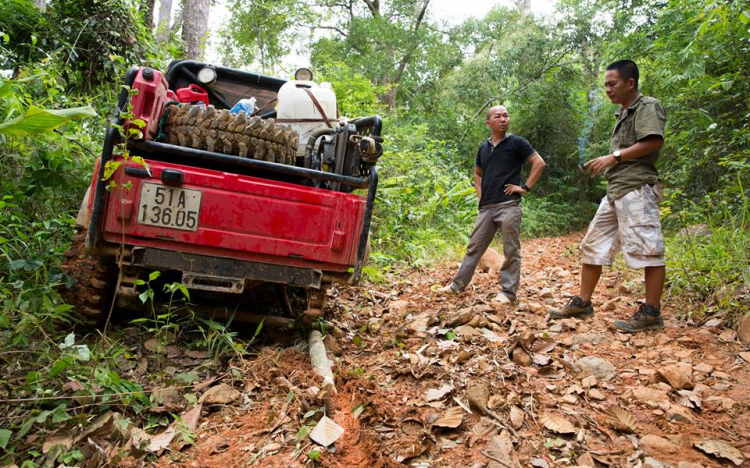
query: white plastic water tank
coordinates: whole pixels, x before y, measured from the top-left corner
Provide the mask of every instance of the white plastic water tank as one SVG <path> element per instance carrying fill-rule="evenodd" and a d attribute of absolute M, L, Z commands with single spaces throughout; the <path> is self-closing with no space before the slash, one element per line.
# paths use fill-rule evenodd
<path fill-rule="evenodd" d="M 316 130 L 327 127 L 324 116 L 319 112 L 308 92 L 315 97 L 332 127 L 338 127 L 336 96 L 328 83 L 318 84 L 312 81 L 293 80 L 283 84 L 278 93 L 277 121 L 291 126 L 300 134 L 297 156 L 303 156 L 310 135 Z"/>

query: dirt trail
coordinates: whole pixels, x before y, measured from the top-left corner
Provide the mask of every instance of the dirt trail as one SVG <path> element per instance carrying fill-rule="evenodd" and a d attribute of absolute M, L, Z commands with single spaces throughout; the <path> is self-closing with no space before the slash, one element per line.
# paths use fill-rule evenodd
<path fill-rule="evenodd" d="M 471 291 L 452 298 L 438 297 L 432 290 L 448 281 L 456 266 L 404 273 L 386 286 L 341 287 L 332 291 L 327 317 L 333 326 L 326 344 L 333 355 L 338 391 L 334 419 L 346 432 L 328 451 L 320 450 L 303 431 L 323 414 L 314 393 L 321 380 L 312 372 L 304 346 L 267 348 L 242 368 L 242 404 L 205 411 L 197 429 L 195 445 L 184 452 L 161 456 L 159 466 L 214 467 L 253 466 L 276 467 L 312 465 L 307 454 L 317 447 L 321 466 L 352 467 L 419 466 L 470 467 L 477 466 L 641 466 L 660 467 L 733 466 L 729 459 L 707 454 L 694 446 L 703 439 L 719 439 L 731 447 L 714 442 L 707 445 L 739 463 L 750 457 L 750 365 L 747 352 L 728 330 L 706 326 L 689 326 L 675 318 L 681 303 L 668 297 L 664 306 L 665 330 L 635 335 L 619 334 L 610 327 L 611 321 L 631 315 L 640 296 L 640 278 L 611 269 L 605 271 L 596 293 L 597 316 L 587 321 L 548 321 L 546 309 L 561 306 L 577 288 L 579 236 L 525 241 L 522 283 L 518 302 L 512 307 L 495 306 L 489 301 L 497 292 L 497 278 L 487 273 L 477 273 Z M 472 413 L 451 408 L 469 407 L 470 394 Z"/>

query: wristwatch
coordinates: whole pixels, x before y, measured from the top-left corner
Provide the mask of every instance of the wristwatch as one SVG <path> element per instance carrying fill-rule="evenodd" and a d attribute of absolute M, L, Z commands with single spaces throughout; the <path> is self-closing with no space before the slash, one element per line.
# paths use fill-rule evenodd
<path fill-rule="evenodd" d="M 531 189 L 528 185 L 524 183 L 521 187 L 527 193 L 531 191 Z"/>
<path fill-rule="evenodd" d="M 619 150 L 615 150 L 613 153 L 613 155 L 615 159 L 618 163 L 622 161 L 621 155 L 621 151 Z"/>

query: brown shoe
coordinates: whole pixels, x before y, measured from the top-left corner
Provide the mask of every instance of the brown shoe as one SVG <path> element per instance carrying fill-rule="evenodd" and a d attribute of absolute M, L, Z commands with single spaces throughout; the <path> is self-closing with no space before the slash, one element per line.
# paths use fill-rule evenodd
<path fill-rule="evenodd" d="M 576 318 L 583 319 L 591 317 L 594 315 L 594 309 L 590 300 L 584 302 L 579 296 L 574 296 L 563 309 L 558 311 L 553 309 L 549 310 L 549 315 L 555 319 Z"/>
<path fill-rule="evenodd" d="M 635 333 L 647 330 L 654 330 L 664 328 L 664 324 L 660 312 L 660 308 L 655 308 L 647 304 L 641 304 L 637 310 L 631 318 L 626 320 L 619 320 L 614 322 L 613 325 L 620 330 L 627 333 Z"/>

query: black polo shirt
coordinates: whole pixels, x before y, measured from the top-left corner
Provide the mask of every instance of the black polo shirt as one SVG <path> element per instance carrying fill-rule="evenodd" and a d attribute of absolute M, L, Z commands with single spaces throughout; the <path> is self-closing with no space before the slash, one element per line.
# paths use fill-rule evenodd
<path fill-rule="evenodd" d="M 520 199 L 520 194 L 514 194 L 510 196 L 505 195 L 504 190 L 506 184 L 521 185 L 521 173 L 523 164 L 536 152 L 527 140 L 519 136 L 509 134 L 493 149 L 491 137 L 482 143 L 479 148 L 476 159 L 476 166 L 482 169 L 483 174 L 482 178 L 480 207 L 490 204 Z"/>

